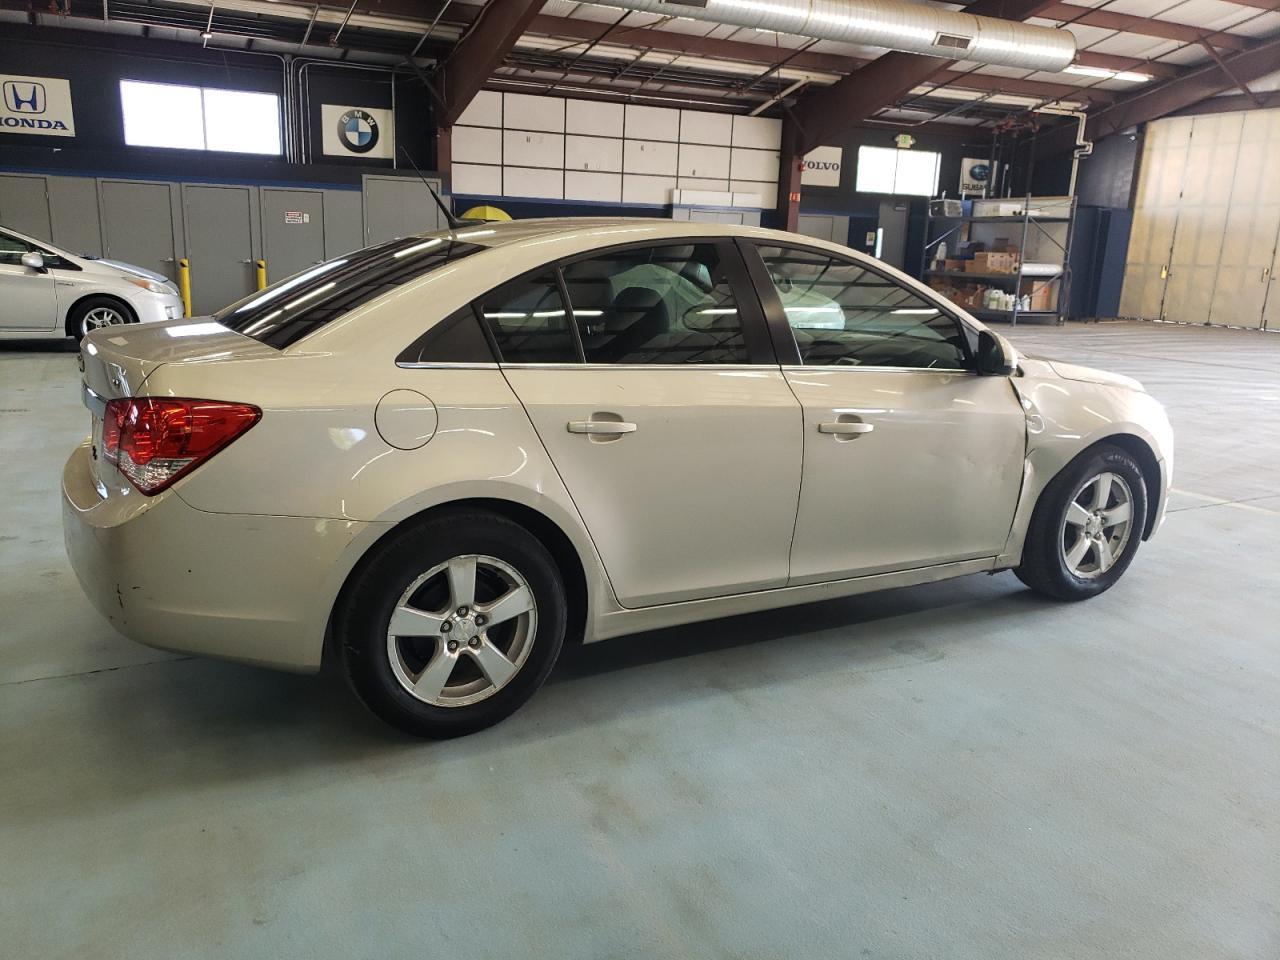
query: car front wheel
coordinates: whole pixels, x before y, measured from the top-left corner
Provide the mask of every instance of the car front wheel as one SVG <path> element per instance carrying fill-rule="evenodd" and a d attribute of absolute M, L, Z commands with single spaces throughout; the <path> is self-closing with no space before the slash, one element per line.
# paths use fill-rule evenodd
<path fill-rule="evenodd" d="M 133 317 L 128 308 L 118 301 L 110 297 L 90 297 L 75 306 L 71 314 L 68 324 L 69 332 L 79 340 L 94 330 L 109 326 L 115 326 L 133 322 Z"/>
<path fill-rule="evenodd" d="M 1037 503 L 1028 532 L 1021 565 L 1014 572 L 1031 589 L 1060 600 L 1083 600 L 1109 589 L 1127 569 L 1141 541 L 1147 510 L 1147 486 L 1140 467 L 1127 452 L 1108 443 L 1083 453 L 1048 484 Z"/>
<path fill-rule="evenodd" d="M 563 644 L 567 615 L 565 594 L 555 562 L 540 542 L 522 527 L 502 517 L 484 513 L 451 513 L 408 528 L 380 547 L 354 578 L 337 612 L 335 627 L 351 683 L 362 700 L 385 721 L 415 735 L 443 738 L 474 732 L 502 720 L 522 705 L 546 679 Z"/>

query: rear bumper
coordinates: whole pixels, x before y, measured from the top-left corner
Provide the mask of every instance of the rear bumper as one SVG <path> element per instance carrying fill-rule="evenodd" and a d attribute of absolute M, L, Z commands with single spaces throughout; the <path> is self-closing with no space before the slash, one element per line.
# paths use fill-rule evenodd
<path fill-rule="evenodd" d="M 210 513 L 192 508 L 172 489 L 151 499 L 135 493 L 100 496 L 91 474 L 88 442 L 75 449 L 64 468 L 62 491 L 63 525 L 68 558 L 88 598 L 121 634 L 142 644 L 173 651 L 234 660 L 307 673 L 319 669 L 325 628 L 348 547 L 370 525 L 362 522 Z"/>

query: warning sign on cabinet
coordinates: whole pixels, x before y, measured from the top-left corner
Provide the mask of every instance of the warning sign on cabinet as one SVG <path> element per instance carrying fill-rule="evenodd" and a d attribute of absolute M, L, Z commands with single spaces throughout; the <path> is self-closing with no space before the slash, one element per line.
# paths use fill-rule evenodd
<path fill-rule="evenodd" d="M 310 222 L 310 214 L 299 211 L 284 211 L 284 222 L 287 224 L 306 224 Z"/>

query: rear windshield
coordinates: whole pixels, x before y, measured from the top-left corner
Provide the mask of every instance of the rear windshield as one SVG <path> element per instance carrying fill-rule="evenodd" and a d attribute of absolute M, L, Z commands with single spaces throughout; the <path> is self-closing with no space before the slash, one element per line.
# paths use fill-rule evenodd
<path fill-rule="evenodd" d="M 378 244 L 326 262 L 270 286 L 224 308 L 213 316 L 218 323 L 276 348 L 284 348 L 357 307 L 394 288 L 486 248 L 441 237 L 411 237 Z"/>

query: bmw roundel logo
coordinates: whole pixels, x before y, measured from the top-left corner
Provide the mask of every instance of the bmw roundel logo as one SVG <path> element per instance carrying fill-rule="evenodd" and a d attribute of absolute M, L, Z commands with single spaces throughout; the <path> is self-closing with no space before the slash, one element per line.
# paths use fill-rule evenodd
<path fill-rule="evenodd" d="M 352 109 L 345 112 L 339 117 L 337 131 L 340 141 L 351 151 L 357 153 L 368 153 L 378 144 L 379 130 L 377 122 L 372 115 L 362 109 Z"/>
<path fill-rule="evenodd" d="M 985 163 L 979 163 L 971 166 L 969 170 L 969 175 L 971 179 L 979 183 L 987 181 L 990 176 L 990 165 Z"/>

